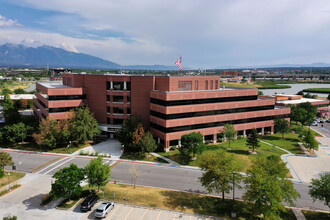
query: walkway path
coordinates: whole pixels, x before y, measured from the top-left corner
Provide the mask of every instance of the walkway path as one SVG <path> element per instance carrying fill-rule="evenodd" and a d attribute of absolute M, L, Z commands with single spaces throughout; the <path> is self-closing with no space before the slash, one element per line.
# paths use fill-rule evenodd
<path fill-rule="evenodd" d="M 259 141 L 261 142 L 274 147 L 286 152 L 286 153 L 291 154 L 293 154 L 291 152 L 287 150 L 272 144 L 264 141 L 262 140 Z"/>
<path fill-rule="evenodd" d="M 160 158 L 166 161 L 171 165 L 176 166 L 182 166 L 180 164 L 166 157 L 165 157 L 153 152 L 151 152 L 152 155 Z"/>

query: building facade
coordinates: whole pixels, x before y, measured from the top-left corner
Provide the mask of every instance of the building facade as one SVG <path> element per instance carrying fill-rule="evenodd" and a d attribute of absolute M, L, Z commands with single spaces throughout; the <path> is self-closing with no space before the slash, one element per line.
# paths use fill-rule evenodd
<path fill-rule="evenodd" d="M 47 116 L 56 118 L 67 117 L 68 110 L 83 103 L 89 106 L 104 133 L 108 133 L 110 137 L 114 137 L 114 133 L 131 114 L 136 114 L 140 116 L 146 129 L 150 130 L 157 139 L 157 143 L 163 145 L 166 150 L 171 146 L 180 144 L 181 135 L 199 131 L 204 137 L 205 141 L 216 142 L 219 131 L 226 123 L 233 124 L 238 133 L 243 136 L 248 135 L 251 129 L 256 128 L 260 133 L 273 132 L 274 128 L 273 120 L 277 118 L 285 118 L 289 121 L 290 108 L 284 107 L 276 107 L 274 99 L 258 97 L 258 90 L 246 88 L 221 88 L 219 76 L 146 76 L 124 75 L 100 75 L 78 74 L 63 74 L 63 84 L 54 89 L 51 85 L 38 84 L 37 88 L 44 94 L 36 94 L 37 111 L 43 113 L 42 117 Z M 46 109 L 51 109 L 48 113 Z M 45 107 L 40 104 L 41 101 Z M 71 99 L 82 97 L 74 100 Z M 58 112 L 62 110 L 66 112 Z"/>

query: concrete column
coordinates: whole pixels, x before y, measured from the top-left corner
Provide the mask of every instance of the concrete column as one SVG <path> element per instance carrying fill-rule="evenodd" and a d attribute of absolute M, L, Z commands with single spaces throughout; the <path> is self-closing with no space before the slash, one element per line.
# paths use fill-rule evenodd
<path fill-rule="evenodd" d="M 169 152 L 169 141 L 165 141 L 164 150 L 165 152 Z"/>
<path fill-rule="evenodd" d="M 243 138 L 246 138 L 246 130 L 243 130 Z"/>
<path fill-rule="evenodd" d="M 213 137 L 213 143 L 217 143 L 217 134 L 214 134 Z"/>
<path fill-rule="evenodd" d="M 160 144 L 160 138 L 158 136 L 157 141 L 157 143 Z"/>
<path fill-rule="evenodd" d="M 272 126 L 271 129 L 271 134 L 275 133 L 274 132 L 274 126 Z"/>
<path fill-rule="evenodd" d="M 205 137 L 203 135 L 203 143 L 205 143 Z"/>
<path fill-rule="evenodd" d="M 261 134 L 264 135 L 266 133 L 264 131 L 264 127 L 262 127 Z"/>
<path fill-rule="evenodd" d="M 124 83 L 124 90 L 127 90 L 127 85 L 125 80 Z"/>
<path fill-rule="evenodd" d="M 181 147 L 181 140 L 179 138 L 178 142 L 178 146 Z"/>
<path fill-rule="evenodd" d="M 113 89 L 113 81 L 110 81 L 110 89 Z"/>

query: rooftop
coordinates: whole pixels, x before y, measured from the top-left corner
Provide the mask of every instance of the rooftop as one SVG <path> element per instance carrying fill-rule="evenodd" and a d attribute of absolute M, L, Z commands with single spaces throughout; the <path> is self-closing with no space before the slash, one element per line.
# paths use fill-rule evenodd
<path fill-rule="evenodd" d="M 276 101 L 276 103 L 287 104 L 299 104 L 309 102 L 318 102 L 323 101 L 325 100 L 314 99 L 306 98 L 302 98 L 300 99 L 288 100 L 284 100 Z"/>
<path fill-rule="evenodd" d="M 49 83 L 43 82 L 39 82 L 37 83 L 45 87 L 50 89 L 59 88 L 72 88 L 72 87 L 65 85 L 61 84 L 63 83 L 56 82 L 55 84 L 55 82 Z"/>

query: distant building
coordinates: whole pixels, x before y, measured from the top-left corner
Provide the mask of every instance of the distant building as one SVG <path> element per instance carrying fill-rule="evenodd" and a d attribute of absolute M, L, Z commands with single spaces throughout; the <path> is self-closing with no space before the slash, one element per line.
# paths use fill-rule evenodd
<path fill-rule="evenodd" d="M 42 72 L 42 70 L 32 69 L 14 69 L 10 71 L 7 75 L 12 76 L 21 75 L 19 74 L 26 73 L 30 73 L 41 74 Z"/>
<path fill-rule="evenodd" d="M 232 71 L 226 70 L 228 71 L 222 71 L 221 75 L 224 76 L 237 76 L 238 75 L 238 71 Z"/>

